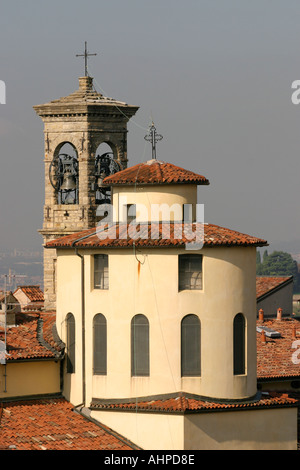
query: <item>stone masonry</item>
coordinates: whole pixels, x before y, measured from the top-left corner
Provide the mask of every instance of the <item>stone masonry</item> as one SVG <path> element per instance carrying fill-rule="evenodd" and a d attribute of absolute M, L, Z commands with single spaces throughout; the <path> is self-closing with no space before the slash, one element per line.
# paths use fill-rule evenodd
<path fill-rule="evenodd" d="M 79 78 L 79 89 L 68 96 L 40 105 L 34 106 L 34 109 L 44 122 L 45 154 L 45 199 L 43 223 L 43 228 L 39 231 L 43 236 L 44 244 L 51 240 L 96 226 L 96 208 L 95 193 L 92 189 L 92 184 L 94 180 L 95 157 L 100 144 L 105 143 L 109 145 L 114 155 L 114 159 L 121 164 L 123 169 L 127 167 L 127 124 L 130 118 L 137 112 L 138 108 L 104 96 L 94 90 L 92 77 L 87 76 Z M 76 151 L 79 170 L 79 198 L 77 204 L 58 204 L 57 193 L 50 182 L 49 173 L 51 163 L 66 143 L 71 144 Z M 44 249 L 44 280 L 45 310 L 53 310 L 56 306 L 56 251 L 52 249 Z"/>

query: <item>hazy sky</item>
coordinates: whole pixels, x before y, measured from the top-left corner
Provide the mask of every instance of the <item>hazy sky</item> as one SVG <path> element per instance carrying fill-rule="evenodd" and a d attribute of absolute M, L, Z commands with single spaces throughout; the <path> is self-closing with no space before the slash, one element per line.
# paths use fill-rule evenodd
<path fill-rule="evenodd" d="M 0 104 L 0 218 L 0 250 L 16 248 L 37 250 L 41 248 L 42 238 L 36 231 L 41 228 L 44 199 L 43 162 L 43 123 L 31 107 L 69 94 L 78 88 L 78 77 L 84 74 L 84 61 L 74 56 L 84 51 L 84 41 L 88 41 L 89 51 L 99 55 L 90 59 L 90 74 L 94 77 L 96 88 L 109 96 L 141 107 L 129 125 L 128 154 L 130 166 L 151 158 L 151 147 L 143 138 L 152 116 L 158 131 L 165 138 L 158 144 L 158 158 L 202 174 L 210 180 L 210 187 L 201 187 L 199 202 L 205 204 L 205 221 L 268 239 L 271 250 L 279 248 L 295 253 L 300 251 L 299 182 L 300 174 L 300 106 L 292 104 L 292 81 L 300 79 L 300 0 L 105 0 L 1 0 L 0 5 L 0 79 L 7 84 L 6 104 Z"/>

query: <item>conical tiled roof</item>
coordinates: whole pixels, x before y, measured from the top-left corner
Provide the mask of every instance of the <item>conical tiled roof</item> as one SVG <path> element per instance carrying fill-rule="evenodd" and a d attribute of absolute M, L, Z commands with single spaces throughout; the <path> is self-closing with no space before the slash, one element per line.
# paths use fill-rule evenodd
<path fill-rule="evenodd" d="M 104 179 L 104 183 L 108 185 L 149 184 L 179 184 L 184 183 L 202 185 L 208 185 L 210 181 L 203 176 L 169 163 L 168 163 L 154 159 L 128 168 L 109 176 Z"/>

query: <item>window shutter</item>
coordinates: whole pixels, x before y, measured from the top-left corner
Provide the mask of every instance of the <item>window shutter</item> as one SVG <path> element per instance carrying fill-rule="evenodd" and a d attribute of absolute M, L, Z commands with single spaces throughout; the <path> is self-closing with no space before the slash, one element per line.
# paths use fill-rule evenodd
<path fill-rule="evenodd" d="M 93 352 L 94 356 L 93 367 L 93 373 L 96 375 L 107 375 L 107 323 L 105 318 L 103 314 L 98 314 L 94 316 L 93 327 Z"/>
<path fill-rule="evenodd" d="M 74 373 L 75 371 L 75 319 L 73 314 L 69 313 L 67 316 L 66 320 L 67 334 L 67 372 L 70 373 Z"/>
<path fill-rule="evenodd" d="M 200 357 L 201 351 L 201 331 L 200 322 L 199 318 L 195 315 L 190 315 L 185 316 L 181 323 L 181 376 L 201 376 L 201 361 Z"/>
<path fill-rule="evenodd" d="M 149 376 L 149 323 L 147 318 L 143 315 L 140 314 L 133 317 L 131 324 L 131 376 Z"/>
<path fill-rule="evenodd" d="M 245 374 L 245 319 L 243 314 L 240 313 L 235 316 L 234 321 L 234 333 L 233 337 L 234 342 L 233 346 L 234 352 L 233 350 L 234 360 L 234 375 L 238 375 Z"/>

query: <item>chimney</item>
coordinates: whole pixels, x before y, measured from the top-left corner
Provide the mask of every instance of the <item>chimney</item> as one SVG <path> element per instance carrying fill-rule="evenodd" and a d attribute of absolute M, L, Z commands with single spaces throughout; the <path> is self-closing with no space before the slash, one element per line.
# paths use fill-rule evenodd
<path fill-rule="evenodd" d="M 277 320 L 282 320 L 282 308 L 278 308 L 277 311 Z"/>
<path fill-rule="evenodd" d="M 265 331 L 261 331 L 261 335 L 262 343 L 266 343 L 266 336 Z"/>
<path fill-rule="evenodd" d="M 264 320 L 264 311 L 265 310 L 261 309 L 259 311 L 259 320 L 263 322 Z"/>
<path fill-rule="evenodd" d="M 294 339 L 298 338 L 297 337 L 296 325 L 294 325 L 292 329 L 292 338 Z"/>

